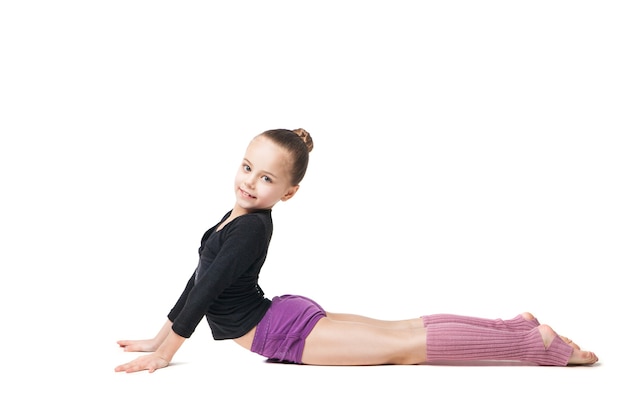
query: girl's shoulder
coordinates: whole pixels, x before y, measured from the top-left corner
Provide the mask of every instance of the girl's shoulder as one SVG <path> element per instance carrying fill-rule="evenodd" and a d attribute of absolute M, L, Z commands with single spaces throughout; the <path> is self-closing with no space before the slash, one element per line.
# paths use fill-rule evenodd
<path fill-rule="evenodd" d="M 260 211 L 249 213 L 239 216 L 231 220 L 220 229 L 217 228 L 230 216 L 230 211 L 223 217 L 221 221 L 205 232 L 201 240 L 199 251 L 202 251 L 207 241 L 213 236 L 222 243 L 226 240 L 243 238 L 248 239 L 252 236 L 259 239 L 263 236 L 262 240 L 270 240 L 273 233 L 273 225 L 271 215 L 271 210 Z"/>
<path fill-rule="evenodd" d="M 223 227 L 216 235 L 217 239 L 222 245 L 229 241 L 234 242 L 240 247 L 253 248 L 257 252 L 266 250 L 270 242 L 273 232 L 273 226 L 270 213 L 266 211 L 261 212 L 254 212 L 239 216 Z"/>

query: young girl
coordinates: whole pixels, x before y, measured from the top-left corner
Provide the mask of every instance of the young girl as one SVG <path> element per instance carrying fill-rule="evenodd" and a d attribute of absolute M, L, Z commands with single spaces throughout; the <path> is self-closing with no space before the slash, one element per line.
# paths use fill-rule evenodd
<path fill-rule="evenodd" d="M 215 340 L 232 339 L 240 345 L 273 361 L 302 364 L 339 365 L 416 364 L 457 361 L 503 360 L 558 366 L 592 364 L 598 360 L 594 353 L 583 351 L 569 339 L 559 336 L 547 325 L 541 324 L 529 313 L 523 313 L 510 320 L 494 320 L 443 314 L 430 315 L 399 321 L 384 321 L 351 314 L 339 314 L 327 312 L 315 302 L 302 296 L 286 295 L 267 299 L 258 284 L 258 276 L 266 257 L 273 230 L 271 208 L 280 201 L 287 201 L 295 195 L 307 169 L 309 154 L 313 147 L 312 137 L 304 130 L 275 129 L 267 131 L 255 137 L 250 143 L 235 178 L 235 205 L 214 227 L 205 232 L 201 240 L 198 265 L 160 331 L 152 340 L 122 340 L 117 342 L 126 352 L 153 352 L 116 367 L 115 371 L 135 372 L 145 370 L 152 372 L 168 365 L 184 341 L 191 336 L 201 320 L 206 317 Z"/>

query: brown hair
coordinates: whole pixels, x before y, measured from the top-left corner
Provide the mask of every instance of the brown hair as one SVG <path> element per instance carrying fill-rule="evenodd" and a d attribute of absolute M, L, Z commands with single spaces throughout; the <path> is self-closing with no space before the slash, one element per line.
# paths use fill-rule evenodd
<path fill-rule="evenodd" d="M 292 130 L 286 129 L 276 129 L 264 131 L 261 135 L 269 139 L 289 152 L 293 159 L 291 174 L 292 178 L 292 185 L 298 185 L 303 179 L 307 169 L 309 157 L 309 153 L 313 148 L 313 141 L 309 133 L 301 128 Z"/>

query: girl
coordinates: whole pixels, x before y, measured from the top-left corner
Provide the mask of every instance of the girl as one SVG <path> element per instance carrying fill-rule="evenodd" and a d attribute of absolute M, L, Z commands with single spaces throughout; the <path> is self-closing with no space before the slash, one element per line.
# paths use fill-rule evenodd
<path fill-rule="evenodd" d="M 317 303 L 305 297 L 289 295 L 267 299 L 258 284 L 258 276 L 266 257 L 273 229 L 270 209 L 280 201 L 287 201 L 295 195 L 307 169 L 309 154 L 313 147 L 312 137 L 304 130 L 275 129 L 267 131 L 257 136 L 250 142 L 235 178 L 235 203 L 233 209 L 202 236 L 197 267 L 161 329 L 152 340 L 121 340 L 117 342 L 126 352 L 153 352 L 116 367 L 115 371 L 133 372 L 145 370 L 152 372 L 168 365 L 184 341 L 189 337 L 205 316 L 215 340 L 232 339 L 240 345 L 271 360 L 298 364 L 341 365 L 420 364 L 443 361 L 506 360 L 558 366 L 592 364 L 599 360 L 594 353 L 583 351 L 569 339 L 559 336 L 547 325 L 541 324 L 529 313 L 523 313 L 510 320 L 496 320 L 441 314 L 399 321 L 383 321 L 356 315 L 325 312 Z"/>

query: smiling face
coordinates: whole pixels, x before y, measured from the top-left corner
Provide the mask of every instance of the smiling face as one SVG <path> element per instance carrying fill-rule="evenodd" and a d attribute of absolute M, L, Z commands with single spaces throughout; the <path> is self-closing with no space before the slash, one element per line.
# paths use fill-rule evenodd
<path fill-rule="evenodd" d="M 277 202 L 289 200 L 298 189 L 297 185 L 291 185 L 290 170 L 292 165 L 290 154 L 271 140 L 261 135 L 251 141 L 235 177 L 235 184 L 236 203 L 234 211 L 240 214 L 248 213 L 258 210 L 272 208 Z"/>

